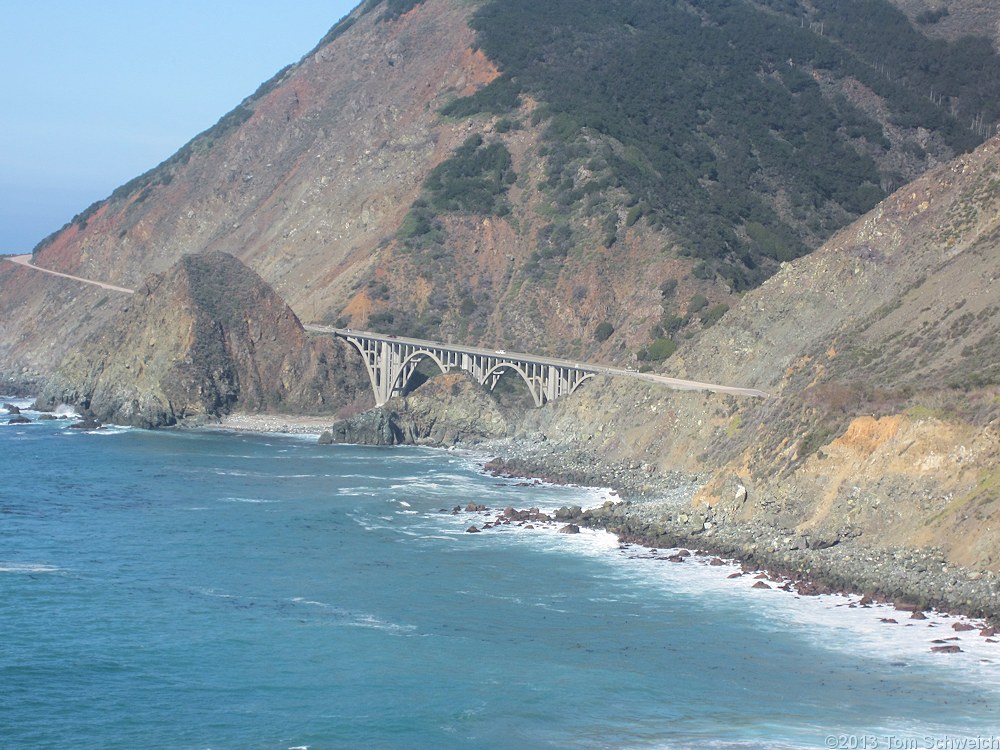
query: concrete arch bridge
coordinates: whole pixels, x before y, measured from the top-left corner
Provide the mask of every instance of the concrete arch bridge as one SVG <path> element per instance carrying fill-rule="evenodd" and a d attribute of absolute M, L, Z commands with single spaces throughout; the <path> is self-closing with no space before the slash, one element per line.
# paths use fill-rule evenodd
<path fill-rule="evenodd" d="M 711 391 L 744 396 L 763 397 L 769 395 L 759 390 L 702 383 L 601 365 L 533 355 L 442 343 L 342 328 L 306 324 L 304 329 L 317 333 L 331 334 L 348 342 L 358 350 L 362 357 L 371 382 L 376 402 L 380 406 L 393 396 L 402 394 L 420 363 L 429 358 L 445 373 L 459 369 L 469 373 L 491 392 L 505 373 L 512 372 L 523 379 L 537 407 L 572 393 L 585 381 L 597 375 L 625 376 L 656 383 L 678 390 Z"/>
<path fill-rule="evenodd" d="M 308 331 L 332 334 L 352 344 L 361 354 L 371 382 L 377 405 L 382 405 L 390 398 L 403 392 L 420 363 L 429 358 L 443 372 L 461 370 L 469 373 L 491 392 L 505 373 L 512 372 L 524 381 L 537 407 L 571 393 L 585 380 L 597 374 L 598 368 L 588 365 L 525 354 L 509 354 L 505 351 L 455 345 L 355 330 L 313 325 L 305 325 Z"/>

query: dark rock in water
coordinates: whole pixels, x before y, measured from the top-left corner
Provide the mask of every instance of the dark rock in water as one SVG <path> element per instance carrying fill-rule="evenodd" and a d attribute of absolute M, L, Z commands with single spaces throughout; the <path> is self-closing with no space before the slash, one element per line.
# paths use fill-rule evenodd
<path fill-rule="evenodd" d="M 3 408 L 10 414 L 20 414 L 20 408 L 13 404 L 9 403 L 4 403 Z"/>
<path fill-rule="evenodd" d="M 48 413 L 44 413 L 39 416 L 39 421 L 54 421 L 59 419 L 59 417 L 53 414 Z"/>
<path fill-rule="evenodd" d="M 22 416 L 16 416 L 8 421 L 8 425 L 23 424 L 27 424 L 32 422 L 29 418 Z"/>
<path fill-rule="evenodd" d="M 996 629 L 991 627 L 988 627 L 981 629 L 979 634 L 984 637 L 990 638 L 996 634 Z"/>
<path fill-rule="evenodd" d="M 84 429 L 88 430 L 99 429 L 103 426 L 100 421 L 93 419 L 85 419 L 81 421 L 74 423 L 69 426 L 72 429 Z"/>
<path fill-rule="evenodd" d="M 580 534 L 580 527 L 576 524 L 571 523 L 566 525 L 559 529 L 559 533 L 574 534 Z"/>
<path fill-rule="evenodd" d="M 561 521 L 579 518 L 583 512 L 582 507 L 578 505 L 571 506 L 564 506 L 555 511 L 554 516 L 555 520 Z"/>
<path fill-rule="evenodd" d="M 795 584 L 794 587 L 797 594 L 801 596 L 817 596 L 825 592 L 822 587 L 810 581 L 800 581 Z"/>
<path fill-rule="evenodd" d="M 970 631 L 976 628 L 972 625 L 965 623 L 955 622 L 957 623 L 953 623 L 952 628 L 956 631 L 962 632 L 966 631 Z"/>
<path fill-rule="evenodd" d="M 471 502 L 466 505 L 465 512 L 484 512 L 488 510 L 487 506 Z"/>
<path fill-rule="evenodd" d="M 879 620 L 883 623 L 892 624 L 897 624 L 898 622 L 896 619 L 892 618 L 882 618 Z"/>
<path fill-rule="evenodd" d="M 752 588 L 757 589 L 771 589 L 772 587 L 763 581 L 759 580 L 753 584 Z"/>
<path fill-rule="evenodd" d="M 911 614 L 910 619 L 919 620 L 926 620 L 927 618 L 925 614 L 921 611 L 917 610 Z"/>
<path fill-rule="evenodd" d="M 466 533 L 480 533 L 480 529 L 473 525 L 466 529 Z"/>
<path fill-rule="evenodd" d="M 709 566 L 721 566 L 726 564 L 721 558 L 717 557 L 713 557 L 709 562 Z"/>
<path fill-rule="evenodd" d="M 727 576 L 727 578 L 738 578 L 743 576 L 744 574 L 741 572 L 734 572 Z"/>
<path fill-rule="evenodd" d="M 962 652 L 962 650 L 958 645 L 950 644 L 948 645 L 932 646 L 931 649 L 932 652 L 941 653 L 955 653 Z"/>

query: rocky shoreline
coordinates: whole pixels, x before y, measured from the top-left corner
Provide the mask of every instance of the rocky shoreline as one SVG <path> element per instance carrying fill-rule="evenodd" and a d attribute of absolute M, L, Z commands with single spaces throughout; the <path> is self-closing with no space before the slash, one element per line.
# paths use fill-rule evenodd
<path fill-rule="evenodd" d="M 613 489 L 623 502 L 607 502 L 597 509 L 568 508 L 557 517 L 560 522 L 607 530 L 624 542 L 659 549 L 686 549 L 739 562 L 747 570 L 766 572 L 770 579 L 790 581 L 799 594 L 837 593 L 862 595 L 865 601 L 891 603 L 904 612 L 935 610 L 984 620 L 1000 627 L 1000 576 L 990 571 L 973 571 L 946 564 L 944 555 L 935 549 L 883 549 L 858 538 L 825 541 L 804 539 L 793 532 L 758 520 L 735 522 L 705 506 L 692 506 L 692 500 L 707 478 L 678 472 L 664 474 L 636 461 L 600 462 L 593 455 L 528 437 L 489 440 L 455 446 L 474 451 L 483 457 L 484 470 L 498 475 Z M 320 435 L 330 425 L 330 418 L 233 413 L 211 427 L 217 429 Z"/>
<path fill-rule="evenodd" d="M 1000 576 L 990 571 L 974 571 L 947 564 L 942 552 L 932 549 L 883 549 L 858 538 L 822 542 L 797 536 L 793 531 L 758 521 L 733 521 L 705 506 L 693 506 L 691 502 L 705 478 L 681 474 L 657 475 L 641 464 L 622 462 L 605 466 L 586 454 L 514 440 L 490 443 L 488 451 L 498 457 L 485 465 L 494 474 L 515 477 L 538 477 L 547 481 L 612 487 L 624 501 L 590 509 L 567 509 L 557 520 L 608 530 L 623 542 L 661 549 L 689 548 L 707 556 L 717 556 L 741 563 L 746 570 L 765 571 L 772 579 L 792 581 L 799 594 L 841 593 L 862 595 L 866 601 L 894 604 L 900 611 L 915 612 L 932 609 L 987 621 L 1000 628 Z"/>

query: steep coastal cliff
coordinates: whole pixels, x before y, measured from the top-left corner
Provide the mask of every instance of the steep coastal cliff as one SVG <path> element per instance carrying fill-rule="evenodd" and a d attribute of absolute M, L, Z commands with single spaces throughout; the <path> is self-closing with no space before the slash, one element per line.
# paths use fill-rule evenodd
<path fill-rule="evenodd" d="M 364 379 L 362 364 L 349 358 L 342 346 L 331 340 L 309 338 L 291 309 L 257 275 L 228 253 L 185 256 L 166 272 L 148 277 L 134 295 L 123 299 L 110 321 L 63 361 L 38 398 L 40 405 L 75 404 L 102 420 L 150 428 L 219 417 L 236 408 L 263 412 L 279 410 L 288 413 L 333 413 L 370 399 L 363 387 Z"/>

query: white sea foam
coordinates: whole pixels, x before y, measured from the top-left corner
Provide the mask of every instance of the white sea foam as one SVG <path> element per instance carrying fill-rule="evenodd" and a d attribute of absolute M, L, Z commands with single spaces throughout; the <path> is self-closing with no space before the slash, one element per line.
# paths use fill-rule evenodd
<path fill-rule="evenodd" d="M 80 430 L 79 432 L 89 435 L 111 436 L 125 433 L 131 430 L 132 428 L 128 426 L 114 425 L 104 425 L 99 428 L 91 430 Z"/>
<path fill-rule="evenodd" d="M 215 598 L 230 599 L 235 599 L 237 596 L 221 592 L 212 588 L 203 588 L 205 589 L 200 589 L 200 593 L 206 596 Z"/>
<path fill-rule="evenodd" d="M 223 502 L 243 503 L 252 504 L 271 504 L 281 502 L 277 500 L 257 498 L 237 497 L 224 497 L 219 499 Z"/>
<path fill-rule="evenodd" d="M 295 597 L 290 600 L 296 604 L 314 607 L 329 613 L 337 625 L 347 627 L 370 628 L 397 635 L 410 633 L 416 630 L 416 626 L 390 622 L 370 613 L 362 613 L 349 611 L 335 605 L 320 601 L 307 599 L 303 597 Z"/>
<path fill-rule="evenodd" d="M 0 395 L 0 403 L 9 404 L 17 407 L 21 410 L 27 410 L 33 405 L 34 401 L 33 399 L 20 397 L 6 396 Z"/>
<path fill-rule="evenodd" d="M 974 676 L 976 683 L 993 690 L 1000 690 L 1000 643 L 990 643 L 975 630 L 956 632 L 951 625 L 960 622 L 982 627 L 984 623 L 934 612 L 925 612 L 927 620 L 910 620 L 908 612 L 897 611 L 892 605 L 859 606 L 861 597 L 837 595 L 805 596 L 778 588 L 783 582 L 765 581 L 772 589 L 753 588 L 760 578 L 750 574 L 729 578 L 731 574 L 742 570 L 734 564 L 708 565 L 709 558 L 690 557 L 683 564 L 662 560 L 677 550 L 661 550 L 654 556 L 645 548 L 630 546 L 610 557 L 619 561 L 620 572 L 636 576 L 646 585 L 662 586 L 682 594 L 719 597 L 721 601 L 734 602 L 758 619 L 762 626 L 793 632 L 812 645 L 855 655 L 862 654 L 879 661 L 929 669 L 944 669 L 958 679 L 968 680 Z M 931 647 L 946 639 L 948 644 L 958 644 L 963 651 L 951 654 L 931 652 Z M 582 553 L 594 552 L 583 548 Z"/>
<path fill-rule="evenodd" d="M 60 572 L 60 568 L 56 566 L 39 563 L 0 562 L 0 572 L 21 573 L 43 573 Z"/>
<path fill-rule="evenodd" d="M 609 573 L 639 587 L 650 586 L 696 597 L 715 597 L 719 602 L 734 604 L 758 620 L 762 627 L 790 631 L 812 645 L 854 655 L 863 654 L 887 664 L 903 664 L 929 670 L 944 670 L 956 679 L 973 679 L 988 689 L 1000 691 L 1000 643 L 991 643 L 976 630 L 956 632 L 951 625 L 961 622 L 980 628 L 985 623 L 928 611 L 925 620 L 910 620 L 910 612 L 900 612 L 890 605 L 859 606 L 860 598 L 838 595 L 804 596 L 777 588 L 785 582 L 766 581 L 772 589 L 752 588 L 759 579 L 754 575 L 728 576 L 743 569 L 732 563 L 709 565 L 710 557 L 689 556 L 682 564 L 664 559 L 680 550 L 654 550 L 634 545 L 621 546 L 614 534 L 583 528 L 579 534 L 558 533 L 563 523 L 535 523 L 532 530 L 513 524 L 490 528 L 485 534 L 471 535 L 479 544 L 528 544 L 553 551 L 562 551 L 601 560 L 609 565 Z M 438 532 L 457 537 L 471 525 L 496 518 L 497 510 L 487 513 L 427 514 L 428 520 L 438 526 Z M 936 640 L 961 646 L 961 653 L 931 652 Z"/>
<path fill-rule="evenodd" d="M 53 410 L 53 414 L 58 417 L 73 419 L 80 419 L 82 415 L 79 414 L 73 407 L 66 404 L 60 404 Z"/>

